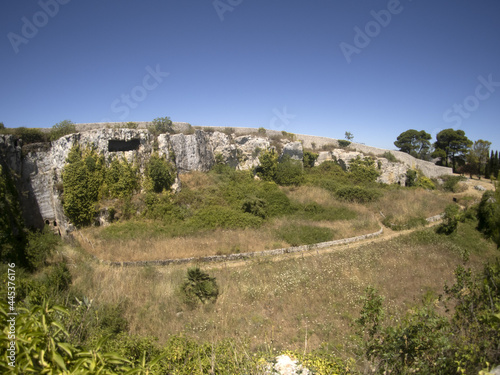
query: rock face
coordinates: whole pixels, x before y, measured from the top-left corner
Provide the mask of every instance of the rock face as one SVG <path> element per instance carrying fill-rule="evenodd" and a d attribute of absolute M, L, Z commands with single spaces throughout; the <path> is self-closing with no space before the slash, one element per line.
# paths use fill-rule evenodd
<path fill-rule="evenodd" d="M 29 226 L 38 227 L 49 224 L 63 235 L 72 228 L 63 211 L 62 202 L 62 173 L 69 152 L 74 145 L 93 147 L 108 161 L 115 156 L 137 164 L 141 173 L 145 171 L 146 163 L 155 152 L 174 163 L 179 174 L 195 171 L 209 171 L 215 163 L 225 163 L 239 170 L 249 170 L 259 165 L 259 153 L 272 147 L 270 139 L 254 132 L 254 135 L 242 135 L 240 129 L 235 133 L 197 130 L 192 134 L 162 134 L 155 138 L 146 128 L 141 126 L 137 129 L 120 128 L 116 126 L 101 128 L 87 124 L 90 130 L 68 135 L 50 143 L 40 144 L 32 144 L 22 147 L 22 142 L 10 135 L 0 135 L 0 160 L 2 167 L 11 169 L 18 178 L 17 182 L 25 218 L 25 223 Z M 372 148 L 368 148 L 371 153 L 377 155 L 373 158 L 381 173 L 378 181 L 390 184 L 397 183 L 404 185 L 407 169 L 412 168 L 419 168 L 428 178 L 451 173 L 451 169 L 435 166 L 431 163 L 420 161 L 406 154 L 394 152 L 395 156 L 403 162 L 391 162 L 381 156 L 382 152 L 374 153 Z M 359 156 L 363 159 L 366 146 L 355 147 L 356 151 L 347 151 L 340 148 L 319 152 L 317 164 L 330 160 L 338 162 L 343 168 L 347 169 L 351 161 Z M 322 137 L 298 136 L 299 141 L 291 142 L 283 138 L 277 148 L 283 150 L 280 158 L 287 156 L 295 160 L 303 160 L 303 143 L 315 141 L 320 145 L 327 142 Z M 177 177 L 173 190 L 180 190 L 180 181 Z M 273 134 L 273 139 L 279 138 L 279 134 Z M 192 130 L 187 124 L 185 129 Z"/>

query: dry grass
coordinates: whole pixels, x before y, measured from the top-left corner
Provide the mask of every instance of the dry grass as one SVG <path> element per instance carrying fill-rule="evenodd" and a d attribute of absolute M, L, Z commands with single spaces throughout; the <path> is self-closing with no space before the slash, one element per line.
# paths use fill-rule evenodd
<path fill-rule="evenodd" d="M 360 310 L 360 297 L 367 285 L 374 285 L 386 299 L 385 306 L 394 311 L 403 312 L 419 301 L 424 292 L 431 290 L 440 294 L 444 283 L 453 281 L 453 269 L 463 262 L 456 245 L 439 241 L 433 245 L 416 243 L 408 236 L 391 241 L 339 248 L 337 252 L 273 261 L 268 258 L 248 261 L 241 265 L 215 264 L 210 266 L 209 273 L 217 279 L 221 293 L 216 303 L 189 310 L 180 301 L 176 294 L 188 266 L 129 268 L 111 268 L 104 265 L 81 263 L 74 268 L 74 285 L 90 298 L 107 303 L 125 303 L 131 333 L 157 336 L 162 343 L 172 334 L 184 334 L 206 342 L 228 337 L 250 341 L 252 348 L 303 349 L 306 328 L 308 332 L 308 349 L 315 349 L 322 342 L 338 343 L 340 352 L 343 345 L 349 345 L 352 330 L 350 326 Z M 494 246 L 486 241 L 481 254 L 471 254 L 470 264 L 475 267 L 494 254 Z"/>
<path fill-rule="evenodd" d="M 373 212 L 378 214 L 381 212 L 386 216 L 392 216 L 396 222 L 403 222 L 412 217 L 416 217 L 427 218 L 442 213 L 447 205 L 453 203 L 451 194 L 437 191 L 428 191 L 421 189 L 394 189 L 386 192 L 381 199 L 368 205 Z"/>

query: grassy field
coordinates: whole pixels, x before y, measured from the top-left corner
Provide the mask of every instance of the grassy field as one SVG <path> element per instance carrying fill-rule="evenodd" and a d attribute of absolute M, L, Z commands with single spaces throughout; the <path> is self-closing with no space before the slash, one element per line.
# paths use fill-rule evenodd
<path fill-rule="evenodd" d="M 407 189 L 392 187 L 384 189 L 381 198 L 373 202 L 363 204 L 343 201 L 338 199 L 328 190 L 316 186 L 280 187 L 292 207 L 299 207 L 295 211 L 266 219 L 259 227 L 231 228 L 193 228 L 183 222 L 169 222 L 145 218 L 140 218 L 114 223 L 106 227 L 88 227 L 80 230 L 74 235 L 82 248 L 102 260 L 113 261 L 137 261 L 194 257 L 258 251 L 340 239 L 374 232 L 379 229 L 381 221 L 389 225 L 395 224 L 399 229 L 406 229 L 423 224 L 425 218 L 439 214 L 452 200 L 453 194 L 440 191 L 428 191 L 421 189 Z M 213 192 L 206 193 L 214 187 L 213 176 L 195 172 L 181 176 L 187 197 L 193 189 L 202 189 L 201 196 L 205 194 L 214 199 Z"/>
<path fill-rule="evenodd" d="M 346 354 L 352 350 L 351 325 L 360 312 L 360 297 L 368 285 L 374 285 L 382 294 L 390 311 L 402 314 L 413 305 L 418 303 L 424 294 L 432 293 L 437 296 L 446 282 L 452 281 L 454 268 L 468 258 L 468 265 L 476 269 L 498 253 L 494 244 L 483 239 L 470 223 L 460 224 L 458 232 L 450 236 L 437 235 L 432 228 L 420 230 L 390 241 L 358 246 L 343 247 L 332 253 L 274 261 L 268 258 L 249 261 L 239 265 L 223 264 L 201 266 L 217 279 L 221 293 L 216 303 L 201 306 L 193 310 L 187 309 L 179 299 L 177 291 L 185 275 L 187 266 L 127 268 L 113 268 L 90 261 L 74 249 L 70 255 L 75 288 L 96 302 L 122 306 L 132 334 L 155 336 L 163 343 L 170 335 L 180 333 L 198 340 L 214 342 L 229 337 L 250 342 L 251 348 L 257 350 L 290 349 L 311 350 L 325 343 L 332 344 L 337 354 Z"/>

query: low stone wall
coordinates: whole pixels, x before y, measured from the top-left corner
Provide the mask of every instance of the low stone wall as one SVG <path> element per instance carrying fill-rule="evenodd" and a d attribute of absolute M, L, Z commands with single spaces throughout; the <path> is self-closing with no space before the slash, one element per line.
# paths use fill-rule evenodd
<path fill-rule="evenodd" d="M 183 264 L 193 262 L 219 262 L 241 260 L 265 256 L 273 256 L 294 253 L 307 251 L 317 249 L 321 249 L 338 245 L 342 245 L 367 239 L 379 236 L 384 232 L 382 227 L 376 232 L 349 238 L 307 245 L 270 250 L 224 255 L 218 255 L 202 257 L 196 257 L 177 259 L 156 260 L 150 261 L 124 262 L 117 262 L 101 261 L 101 263 L 112 266 L 124 267 L 139 266 L 165 266 L 173 264 Z"/>

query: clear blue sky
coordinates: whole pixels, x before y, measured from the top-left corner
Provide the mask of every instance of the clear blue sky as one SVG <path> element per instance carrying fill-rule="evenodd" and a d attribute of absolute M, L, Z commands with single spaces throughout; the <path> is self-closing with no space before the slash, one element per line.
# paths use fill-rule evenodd
<path fill-rule="evenodd" d="M 201 126 L 266 127 L 297 133 L 343 138 L 345 131 L 353 132 L 355 141 L 378 147 L 394 149 L 393 140 L 406 129 L 425 130 L 433 135 L 446 128 L 462 129 L 471 140 L 484 139 L 492 141 L 494 149 L 500 149 L 500 2 L 496 0 L 394 0 L 388 1 L 360 0 L 204 0 L 140 0 L 42 0 L 38 1 L 3 1 L 0 6 L 0 120 L 8 127 L 50 127 L 61 120 L 69 119 L 76 123 L 110 121 L 147 121 L 163 116 Z"/>

